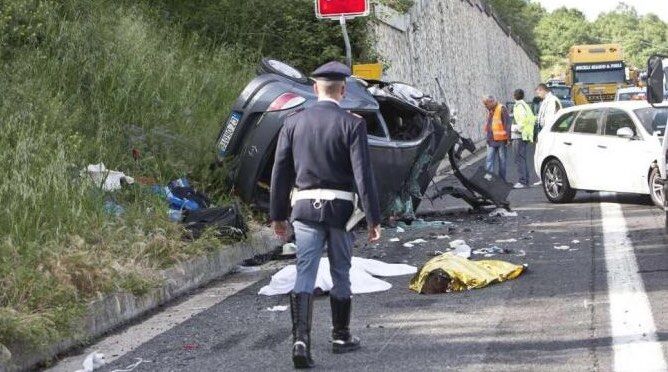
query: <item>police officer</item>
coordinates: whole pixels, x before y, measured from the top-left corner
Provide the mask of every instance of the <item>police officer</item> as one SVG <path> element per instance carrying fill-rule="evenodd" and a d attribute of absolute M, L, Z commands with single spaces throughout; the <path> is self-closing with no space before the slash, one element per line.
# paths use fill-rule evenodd
<path fill-rule="evenodd" d="M 330 62 L 315 70 L 311 76 L 315 79 L 314 89 L 319 101 L 312 106 L 287 117 L 279 135 L 275 157 L 271 185 L 270 215 L 275 233 L 285 239 L 288 231 L 288 210 L 292 205 L 292 219 L 297 246 L 297 279 L 290 297 L 293 332 L 292 358 L 295 368 L 308 368 L 314 365 L 310 350 L 310 335 L 312 316 L 314 286 L 320 259 L 326 244 L 333 284 L 330 294 L 332 318 L 332 348 L 334 353 L 343 353 L 359 349 L 361 341 L 350 333 L 351 294 L 349 272 L 351 265 L 353 236 L 346 228 L 358 199 L 363 206 L 369 228 L 368 237 L 369 242 L 380 240 L 380 216 L 378 197 L 370 164 L 366 124 L 362 118 L 339 107 L 346 89 L 346 78 L 352 74 L 348 67 L 338 62 Z"/>

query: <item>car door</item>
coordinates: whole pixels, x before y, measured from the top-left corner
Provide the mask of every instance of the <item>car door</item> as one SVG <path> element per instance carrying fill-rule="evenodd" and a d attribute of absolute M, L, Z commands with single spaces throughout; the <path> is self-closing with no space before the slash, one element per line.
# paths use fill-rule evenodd
<path fill-rule="evenodd" d="M 624 110 L 616 108 L 609 108 L 604 116 L 603 135 L 598 138 L 596 149 L 600 153 L 599 158 L 603 159 L 599 165 L 600 180 L 601 184 L 599 190 L 623 192 L 645 193 L 649 192 L 647 177 L 650 165 L 654 156 L 651 144 L 645 143 L 648 139 L 643 137 L 632 117 Z M 634 138 L 625 138 L 617 136 L 617 131 L 622 128 L 630 128 L 634 134 Z"/>
<path fill-rule="evenodd" d="M 599 180 L 602 175 L 602 171 L 599 165 L 603 159 L 604 154 L 598 148 L 598 141 L 601 137 L 600 128 L 605 109 L 587 109 L 581 111 L 575 120 L 570 134 L 563 142 L 567 148 L 568 160 L 571 169 L 569 174 L 568 166 L 566 168 L 568 177 L 572 187 L 579 189 L 590 190 L 598 190 L 601 184 Z"/>
<path fill-rule="evenodd" d="M 541 173 L 541 168 L 544 163 L 546 158 L 554 156 L 563 164 L 568 175 L 571 166 L 569 161 L 570 153 L 570 147 L 564 143 L 572 143 L 570 131 L 573 123 L 579 112 L 580 111 L 572 111 L 559 116 L 553 125 L 549 128 L 545 128 L 539 135 L 534 157 L 537 175 Z"/>

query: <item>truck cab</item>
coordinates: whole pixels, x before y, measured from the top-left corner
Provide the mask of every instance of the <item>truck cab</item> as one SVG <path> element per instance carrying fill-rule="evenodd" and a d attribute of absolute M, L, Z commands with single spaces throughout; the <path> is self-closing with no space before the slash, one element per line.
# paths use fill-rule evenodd
<path fill-rule="evenodd" d="M 598 44 L 596 45 L 576 45 L 570 48 L 568 56 L 568 70 L 566 78 L 566 84 L 571 85 L 572 99 L 575 105 L 614 100 L 617 90 L 628 86 L 626 75 L 626 69 L 621 44 Z"/>

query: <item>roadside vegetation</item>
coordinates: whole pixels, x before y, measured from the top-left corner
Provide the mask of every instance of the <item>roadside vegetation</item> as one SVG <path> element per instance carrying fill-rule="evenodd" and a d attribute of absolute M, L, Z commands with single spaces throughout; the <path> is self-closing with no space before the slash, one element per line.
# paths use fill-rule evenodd
<path fill-rule="evenodd" d="M 270 14 L 274 1 L 199 1 L 7 0 L 0 2 L 0 158 L 0 199 L 2 204 L 0 226 L 0 345 L 30 344 L 36 346 L 73 334 L 87 302 L 106 293 L 120 290 L 143 294 L 159 282 L 157 271 L 193 255 L 220 248 L 221 242 L 208 235 L 192 243 L 182 240 L 183 229 L 167 219 L 166 203 L 146 187 L 134 187 L 115 193 L 103 193 L 79 174 L 87 164 L 103 162 L 109 169 L 118 169 L 133 177 L 150 177 L 162 184 L 184 175 L 220 203 L 232 198 L 224 184 L 225 170 L 209 168 L 214 156 L 214 140 L 233 100 L 254 72 L 258 57 L 272 54 L 308 70 L 324 60 L 342 56 L 337 24 L 317 22 L 312 15 L 312 1 L 289 2 L 294 10 L 280 8 Z M 124 212 L 118 216 L 105 210 L 104 203 L 111 201 L 124 207 Z M 361 26 L 353 24 L 354 37 L 363 45 Z M 264 22 L 258 21 L 258 13 L 271 15 Z M 312 31 L 311 39 L 299 39 Z M 289 35 L 300 30 L 304 33 L 294 36 Z M 363 46 L 355 54 L 363 55 Z"/>
<path fill-rule="evenodd" d="M 615 10 L 602 14 L 594 21 L 587 20 L 581 11 L 563 7 L 548 13 L 536 0 L 487 0 L 503 20 L 529 45 L 541 56 L 542 77 L 547 78 L 551 75 L 559 75 L 564 72 L 568 50 L 574 44 L 621 43 L 629 65 L 645 70 L 647 58 L 653 53 L 668 53 L 668 24 L 660 19 L 657 15 L 651 14 L 640 16 L 633 7 L 621 2 Z"/>

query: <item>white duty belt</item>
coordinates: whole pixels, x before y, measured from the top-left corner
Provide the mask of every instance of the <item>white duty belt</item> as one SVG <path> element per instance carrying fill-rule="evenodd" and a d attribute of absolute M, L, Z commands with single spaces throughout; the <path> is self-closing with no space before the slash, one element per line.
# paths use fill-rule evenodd
<path fill-rule="evenodd" d="M 353 213 L 346 224 L 346 230 L 350 231 L 364 218 L 365 214 L 359 207 L 359 199 L 356 193 L 346 191 L 330 189 L 317 189 L 301 190 L 293 189 L 291 196 L 291 205 L 294 206 L 297 201 L 304 200 L 312 200 L 312 206 L 316 209 L 322 209 L 322 201 L 344 200 L 352 202 L 354 207 Z"/>

